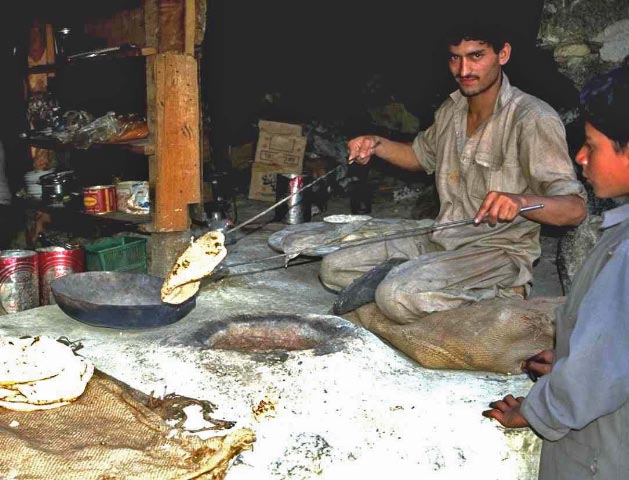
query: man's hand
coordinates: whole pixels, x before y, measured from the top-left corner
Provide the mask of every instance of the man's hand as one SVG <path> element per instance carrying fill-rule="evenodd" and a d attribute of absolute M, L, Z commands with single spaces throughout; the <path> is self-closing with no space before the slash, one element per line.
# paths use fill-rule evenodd
<path fill-rule="evenodd" d="M 380 144 L 379 138 L 375 136 L 361 136 L 353 139 L 348 142 L 348 149 L 349 153 L 348 162 L 350 163 L 355 162 L 359 164 L 364 165 L 368 163 L 375 152 L 376 147 Z"/>
<path fill-rule="evenodd" d="M 488 418 L 492 418 L 496 420 L 504 426 L 510 428 L 521 428 L 529 426 L 528 422 L 524 416 L 520 413 L 520 407 L 525 397 L 514 398 L 510 393 L 501 400 L 492 402 L 488 405 L 492 408 L 482 412 L 482 415 Z"/>
<path fill-rule="evenodd" d="M 485 221 L 493 226 L 499 222 L 509 222 L 515 219 L 521 211 L 519 210 L 527 205 L 522 195 L 491 191 L 486 196 L 474 219 L 476 225 Z"/>
<path fill-rule="evenodd" d="M 525 360 L 522 365 L 522 371 L 528 374 L 530 379 L 535 382 L 540 376 L 548 374 L 552 369 L 552 365 L 554 358 L 554 350 L 545 350 Z"/>

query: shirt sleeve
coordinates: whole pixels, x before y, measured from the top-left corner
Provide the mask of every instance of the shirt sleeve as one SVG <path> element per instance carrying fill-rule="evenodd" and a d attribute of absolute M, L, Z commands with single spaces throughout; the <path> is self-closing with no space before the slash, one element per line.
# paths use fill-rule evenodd
<path fill-rule="evenodd" d="M 520 164 L 534 194 L 549 196 L 575 194 L 587 201 L 587 195 L 582 183 L 578 181 L 575 170 L 569 155 L 565 135 L 565 129 L 561 121 L 558 117 L 543 114 L 535 116 L 534 121 L 526 122 L 519 140 Z"/>
<path fill-rule="evenodd" d="M 541 377 L 530 391 L 522 405 L 522 412 L 534 430 L 548 440 L 558 440 L 573 429 L 578 430 L 600 417 L 616 411 L 629 399 L 629 287 L 629 240 L 625 240 L 616 249 L 613 255 L 596 278 L 583 299 L 577 315 L 576 325 L 570 338 L 568 356 L 557 360 L 550 374 Z"/>
<path fill-rule="evenodd" d="M 412 148 L 418 163 L 427 174 L 431 174 L 434 173 L 436 166 L 436 128 L 434 123 L 429 128 L 419 133 L 414 140 L 412 144 Z"/>

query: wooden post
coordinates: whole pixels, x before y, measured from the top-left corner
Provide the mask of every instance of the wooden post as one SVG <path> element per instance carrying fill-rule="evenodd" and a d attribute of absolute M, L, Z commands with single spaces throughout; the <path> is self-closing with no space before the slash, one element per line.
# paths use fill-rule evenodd
<path fill-rule="evenodd" d="M 196 24 L 196 17 L 195 0 L 186 0 L 185 3 L 184 30 L 184 53 L 194 56 Z"/>
<path fill-rule="evenodd" d="M 188 204 L 200 202 L 199 102 L 198 91 L 197 62 L 192 56 L 168 52 L 156 56 L 154 63 L 156 112 L 155 113 L 155 205 L 153 217 L 153 231 L 182 231 L 189 228 Z"/>

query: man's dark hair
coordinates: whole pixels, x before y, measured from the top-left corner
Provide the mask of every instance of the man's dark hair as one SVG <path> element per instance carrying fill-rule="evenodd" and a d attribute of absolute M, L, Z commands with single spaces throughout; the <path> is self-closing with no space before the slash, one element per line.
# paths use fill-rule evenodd
<path fill-rule="evenodd" d="M 617 149 L 629 148 L 629 56 L 627 56 L 621 66 L 591 79 L 581 90 L 580 97 L 583 119 L 588 122 L 616 144 Z"/>
<path fill-rule="evenodd" d="M 455 24 L 446 29 L 443 35 L 442 44 L 446 50 L 451 46 L 459 45 L 463 41 L 481 41 L 486 43 L 491 46 L 495 53 L 498 53 L 508 41 L 508 37 L 504 28 L 499 23 L 488 23 L 477 21 L 470 21 L 468 22 Z"/>

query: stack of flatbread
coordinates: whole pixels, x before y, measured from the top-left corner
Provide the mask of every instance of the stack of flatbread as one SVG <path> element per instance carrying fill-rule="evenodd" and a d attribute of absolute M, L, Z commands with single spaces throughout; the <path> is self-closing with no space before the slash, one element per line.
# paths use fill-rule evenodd
<path fill-rule="evenodd" d="M 200 280 L 204 277 L 211 275 L 214 270 L 226 256 L 227 251 L 224 245 L 225 239 L 223 233 L 216 231 L 211 231 L 190 242 L 190 246 L 179 256 L 165 280 L 161 289 L 161 301 L 172 304 L 179 304 L 196 294 L 200 286 Z"/>
<path fill-rule="evenodd" d="M 91 361 L 75 354 L 72 348 L 53 339 L 43 336 L 21 338 L 13 337 L 0 337 L 0 407 L 20 411 L 29 411 L 55 408 L 68 404 L 79 397 L 83 392 L 94 371 L 94 367 Z"/>

